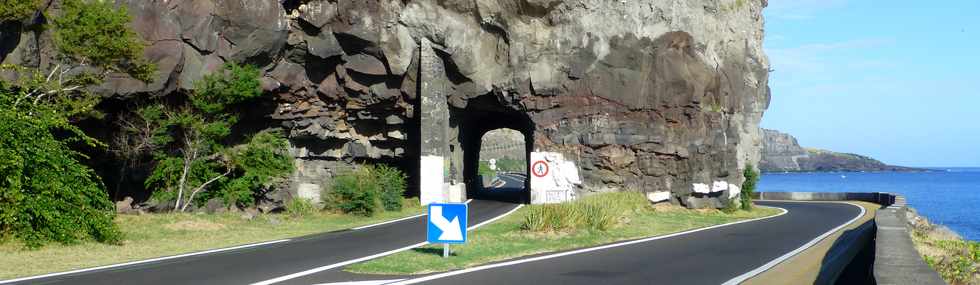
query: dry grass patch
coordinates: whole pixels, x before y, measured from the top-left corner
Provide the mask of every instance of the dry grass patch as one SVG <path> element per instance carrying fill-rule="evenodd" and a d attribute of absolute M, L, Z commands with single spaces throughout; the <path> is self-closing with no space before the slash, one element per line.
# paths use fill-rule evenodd
<path fill-rule="evenodd" d="M 165 225 L 164 227 L 172 231 L 215 231 L 224 229 L 227 227 L 223 224 L 204 220 L 189 220 L 185 221 L 181 221 Z"/>
<path fill-rule="evenodd" d="M 229 213 L 209 215 L 184 213 L 172 214 L 120 215 L 116 220 L 124 234 L 123 245 L 116 246 L 87 241 L 72 245 L 51 244 L 36 250 L 25 249 L 24 245 L 14 240 L 0 241 L 0 280 L 86 268 L 233 246 L 295 237 L 355 227 L 417 214 L 424 210 L 414 203 L 397 212 L 378 212 L 372 217 L 366 217 L 320 212 L 300 216 L 285 214 L 260 215 L 250 220 L 243 219 L 240 213 Z"/>

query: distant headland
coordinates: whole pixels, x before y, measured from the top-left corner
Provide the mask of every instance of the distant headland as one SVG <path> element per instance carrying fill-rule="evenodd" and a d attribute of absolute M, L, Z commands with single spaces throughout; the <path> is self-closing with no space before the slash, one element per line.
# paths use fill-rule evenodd
<path fill-rule="evenodd" d="M 796 138 L 791 135 L 774 130 L 763 129 L 764 135 L 762 157 L 759 167 L 762 172 L 823 172 L 846 171 L 894 171 L 907 172 L 930 171 L 926 169 L 889 165 L 873 158 L 861 155 L 848 153 L 842 153 L 818 149 L 801 147 Z"/>

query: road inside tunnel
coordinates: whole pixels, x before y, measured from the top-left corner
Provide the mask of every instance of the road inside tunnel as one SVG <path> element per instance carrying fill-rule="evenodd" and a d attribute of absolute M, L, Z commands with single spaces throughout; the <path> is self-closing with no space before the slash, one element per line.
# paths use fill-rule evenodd
<path fill-rule="evenodd" d="M 465 108 L 450 108 L 450 121 L 459 131 L 459 142 L 462 153 L 463 180 L 466 185 L 466 194 L 468 198 L 526 204 L 530 202 L 530 183 L 527 177 L 527 162 L 530 158 L 530 151 L 534 148 L 533 139 L 534 125 L 526 113 L 503 105 L 496 97 L 489 94 L 470 99 Z M 501 169 L 493 180 L 481 176 L 481 161 L 485 164 L 491 159 L 502 161 L 519 161 L 523 166 L 516 169 Z M 504 131 L 520 134 L 506 139 L 489 140 L 487 138 Z M 504 181 L 504 187 L 493 187 L 488 181 Z M 514 155 L 502 155 L 501 151 L 509 153 Z"/>

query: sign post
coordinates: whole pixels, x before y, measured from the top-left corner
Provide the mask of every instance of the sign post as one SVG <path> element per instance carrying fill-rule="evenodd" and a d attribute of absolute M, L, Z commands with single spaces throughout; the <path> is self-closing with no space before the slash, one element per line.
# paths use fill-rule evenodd
<path fill-rule="evenodd" d="M 440 243 L 444 244 L 443 257 L 448 259 L 450 252 L 449 244 L 462 244 L 466 242 L 467 230 L 468 205 L 464 203 L 445 203 L 435 204 L 428 205 L 427 242 L 434 244 Z"/>

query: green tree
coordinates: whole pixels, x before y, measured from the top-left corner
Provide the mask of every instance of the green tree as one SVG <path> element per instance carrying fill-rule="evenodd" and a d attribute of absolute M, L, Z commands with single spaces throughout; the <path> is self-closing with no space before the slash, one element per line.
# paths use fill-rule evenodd
<path fill-rule="evenodd" d="M 190 94 L 187 103 L 165 111 L 159 122 L 149 124 L 159 126 L 164 131 L 154 131 L 153 144 L 158 146 L 155 154 L 156 166 L 144 185 L 154 190 L 154 197 L 161 200 L 174 200 L 175 210 L 186 211 L 199 194 L 209 189 L 220 189 L 220 194 L 227 203 L 240 205 L 254 202 L 255 191 L 265 187 L 273 178 L 287 174 L 292 171 L 292 161 L 286 152 L 287 142 L 280 134 L 272 132 L 261 132 L 253 136 L 244 146 L 229 148 L 222 143 L 231 133 L 231 129 L 238 119 L 237 115 L 227 110 L 231 106 L 259 97 L 261 93 L 258 68 L 228 63 L 220 71 L 206 76 L 195 84 L 195 90 Z M 202 197 L 218 196 L 213 194 L 207 194 Z M 146 108 L 162 108 L 157 105 Z"/>
<path fill-rule="evenodd" d="M 747 165 L 743 173 L 745 180 L 742 185 L 740 197 L 741 201 L 741 208 L 744 210 L 752 210 L 752 196 L 756 189 L 756 186 L 759 179 L 759 173 L 755 169 L 753 165 Z"/>
<path fill-rule="evenodd" d="M 94 147 L 106 147 L 102 142 L 88 136 L 72 123 L 81 118 L 98 114 L 94 108 L 101 98 L 85 90 L 89 86 L 100 83 L 109 72 L 120 71 L 147 82 L 155 67 L 140 58 L 144 44 L 128 26 L 131 19 L 124 9 L 115 9 L 110 2 L 67 0 L 62 2 L 62 8 L 52 21 L 56 62 L 51 66 L 28 67 L 4 64 L 0 68 L 15 75 L 13 81 L 0 81 L 0 122 L 0 169 L 0 235 L 18 237 L 30 247 L 36 247 L 50 241 L 70 243 L 86 238 L 109 243 L 120 241 L 120 232 L 113 222 L 114 210 L 101 181 L 90 168 L 79 162 L 87 157 L 71 148 L 79 144 Z M 0 9 L 0 20 L 26 18 L 37 9 L 38 1 L 8 1 Z"/>

